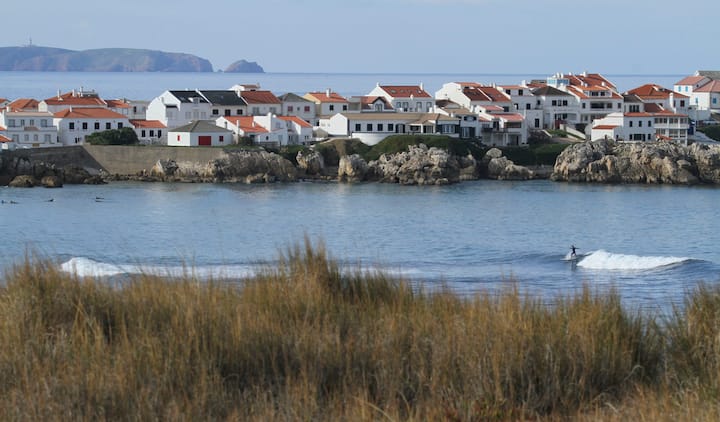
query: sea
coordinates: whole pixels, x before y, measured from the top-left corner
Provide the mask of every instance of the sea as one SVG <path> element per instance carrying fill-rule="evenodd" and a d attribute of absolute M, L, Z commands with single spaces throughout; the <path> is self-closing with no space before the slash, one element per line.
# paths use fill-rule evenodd
<path fill-rule="evenodd" d="M 425 291 L 448 288 L 464 296 L 516 288 L 527 295 L 551 301 L 587 287 L 599 292 L 618 291 L 627 306 L 665 313 L 682 304 L 686 294 L 700 283 L 720 283 L 720 189 L 706 186 L 563 184 L 546 180 L 519 182 L 482 180 L 446 186 L 406 186 L 372 183 L 346 184 L 327 182 L 306 182 L 259 185 L 229 184 L 180 184 L 117 182 L 98 186 L 68 185 L 60 189 L 26 189 L 0 188 L 0 230 L 4 243 L 0 257 L 0 272 L 7 272 L 30 256 L 48 259 L 63 271 L 115 281 L 143 273 L 172 276 L 189 275 L 203 279 L 234 283 L 278 262 L 281 256 L 306 239 L 324 246 L 346 271 L 381 271 L 403 278 Z M 397 84 L 424 83 L 427 90 L 438 89 L 445 81 L 462 80 L 507 84 L 540 77 L 535 75 L 260 74 L 256 75 L 206 74 L 169 74 L 0 72 L 0 98 L 32 97 L 40 99 L 75 88 L 94 89 L 106 98 L 150 99 L 167 89 L 203 88 L 224 89 L 238 83 L 258 83 L 277 94 L 330 88 L 347 96 L 368 93 L 377 82 Z M 649 82 L 670 86 L 684 75 L 619 75 L 609 78 L 623 90 Z M 578 247 L 578 260 L 570 260 L 570 245 Z"/>

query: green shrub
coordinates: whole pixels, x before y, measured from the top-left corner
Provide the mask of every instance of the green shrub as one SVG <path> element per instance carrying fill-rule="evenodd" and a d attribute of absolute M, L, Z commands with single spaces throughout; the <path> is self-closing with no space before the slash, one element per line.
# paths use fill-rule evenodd
<path fill-rule="evenodd" d="M 720 141 L 720 125 L 711 125 L 696 129 L 703 133 L 707 136 L 714 140 L 719 141 Z"/>
<path fill-rule="evenodd" d="M 115 129 L 92 133 L 86 137 L 85 142 L 92 145 L 134 145 L 139 143 L 139 142 L 136 132 L 131 128 L 125 127 L 121 129 Z"/>
<path fill-rule="evenodd" d="M 324 161 L 327 166 L 337 166 L 339 163 L 340 157 L 347 155 L 360 154 L 362 157 L 371 147 L 356 139 L 334 139 L 326 142 L 319 143 L 315 145 L 315 150 L 323 156 Z"/>

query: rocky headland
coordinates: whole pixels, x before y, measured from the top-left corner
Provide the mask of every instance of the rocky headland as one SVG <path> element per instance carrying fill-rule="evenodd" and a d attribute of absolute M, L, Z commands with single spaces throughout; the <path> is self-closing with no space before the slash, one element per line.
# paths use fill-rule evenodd
<path fill-rule="evenodd" d="M 687 146 L 664 142 L 650 143 L 620 143 L 604 140 L 590 142 L 580 143 L 567 148 L 558 157 L 550 180 L 557 181 L 605 183 L 674 184 L 690 185 L 703 183 L 708 184 L 720 184 L 720 146 L 710 146 L 698 143 Z"/>

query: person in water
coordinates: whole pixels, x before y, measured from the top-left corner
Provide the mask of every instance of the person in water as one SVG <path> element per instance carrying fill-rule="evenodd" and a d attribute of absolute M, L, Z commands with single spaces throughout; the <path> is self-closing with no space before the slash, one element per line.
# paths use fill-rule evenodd
<path fill-rule="evenodd" d="M 579 249 L 572 245 L 571 246 L 571 258 L 575 258 L 577 257 L 576 253 L 576 249 Z"/>

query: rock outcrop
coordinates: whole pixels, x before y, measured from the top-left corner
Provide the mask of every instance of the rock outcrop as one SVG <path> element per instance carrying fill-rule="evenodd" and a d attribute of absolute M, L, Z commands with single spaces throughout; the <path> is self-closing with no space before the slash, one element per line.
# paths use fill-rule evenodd
<path fill-rule="evenodd" d="M 444 149 L 430 148 L 423 144 L 409 146 L 407 151 L 394 154 L 382 154 L 378 160 L 369 162 L 369 172 L 375 176 L 378 181 L 389 183 L 398 183 L 404 185 L 442 185 L 460 182 L 461 165 L 457 158 Z"/>
<path fill-rule="evenodd" d="M 322 175 L 325 167 L 323 156 L 318 152 L 313 150 L 305 152 L 301 151 L 297 152 L 296 160 L 298 164 L 298 169 L 307 175 L 312 176 Z"/>
<path fill-rule="evenodd" d="M 148 175 L 140 175 L 140 180 L 153 180 L 175 182 L 208 182 L 219 183 L 223 182 L 234 183 L 261 183 L 294 181 L 297 179 L 296 170 L 292 163 L 286 159 L 276 154 L 263 151 L 233 151 L 227 153 L 225 157 L 204 163 L 164 159 L 160 160 L 153 166 Z"/>
<path fill-rule="evenodd" d="M 33 181 L 32 186 L 61 187 L 65 184 L 99 184 L 105 182 L 97 175 L 93 175 L 82 167 L 72 165 L 68 165 L 61 167 L 42 161 L 35 161 L 25 157 L 14 157 L 3 161 L 0 171 L 5 179 L 9 180 L 8 185 L 12 187 L 21 185 L 24 187 L 30 187 L 29 179 Z M 14 183 L 11 182 L 17 180 L 19 181 Z"/>
<path fill-rule="evenodd" d="M 8 187 L 21 188 L 31 188 L 36 186 L 40 183 L 33 176 L 29 175 L 21 175 L 16 177 L 9 183 Z"/>
<path fill-rule="evenodd" d="M 345 182 L 359 182 L 365 180 L 368 173 L 369 167 L 365 160 L 357 154 L 342 156 L 340 159 L 338 167 L 338 180 Z"/>
<path fill-rule="evenodd" d="M 250 62 L 246 60 L 242 59 L 233 63 L 227 67 L 224 71 L 226 73 L 264 73 L 264 69 L 256 62 Z"/>
<path fill-rule="evenodd" d="M 523 166 L 516 165 L 513 161 L 502 155 L 502 151 L 496 148 L 491 148 L 483 158 L 482 163 L 484 171 L 486 177 L 499 180 L 527 180 L 535 178 L 534 172 Z"/>
<path fill-rule="evenodd" d="M 606 140 L 598 140 L 574 145 L 564 150 L 556 161 L 551 179 L 557 181 L 611 183 L 683 184 L 688 185 L 700 183 L 720 183 L 720 147 L 695 144 L 689 147 L 671 143 L 660 142 L 654 143 L 617 143 Z"/>

